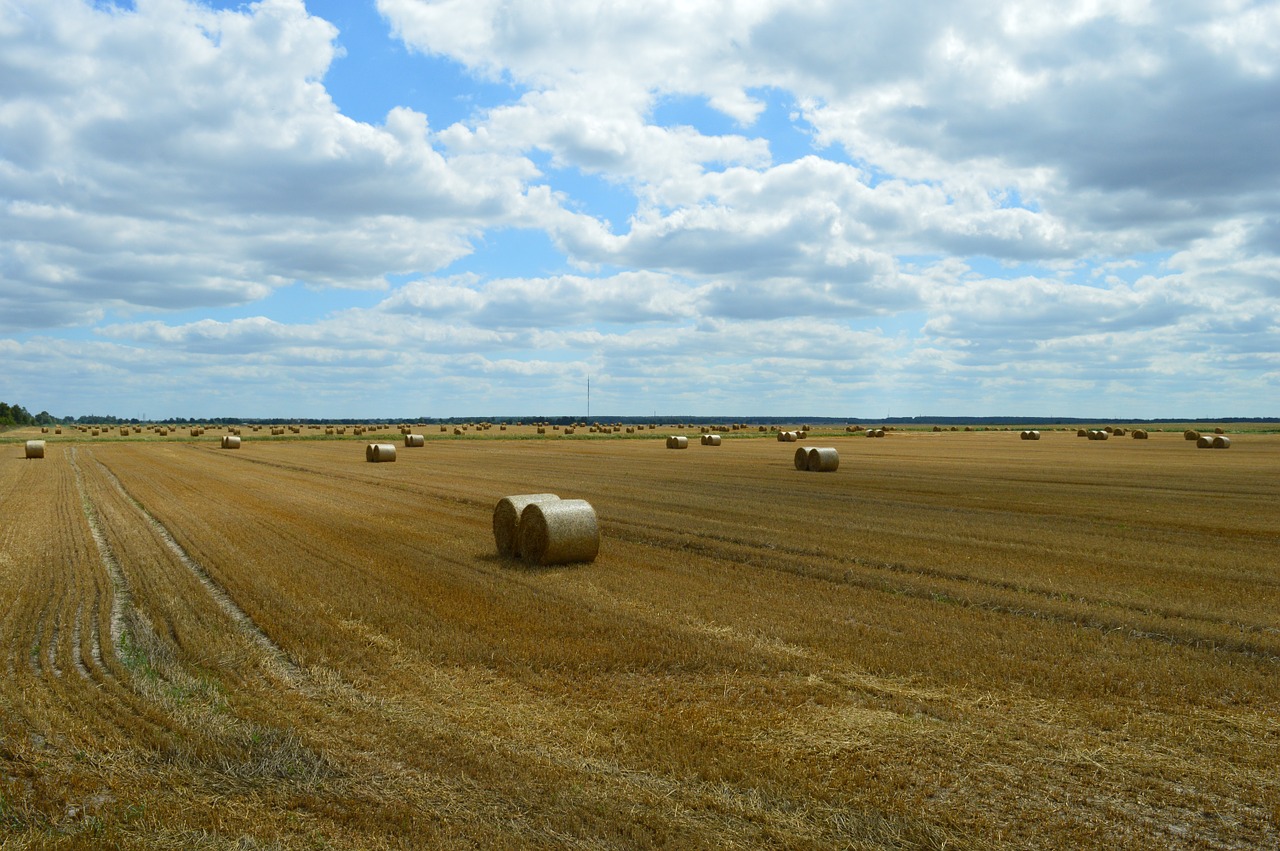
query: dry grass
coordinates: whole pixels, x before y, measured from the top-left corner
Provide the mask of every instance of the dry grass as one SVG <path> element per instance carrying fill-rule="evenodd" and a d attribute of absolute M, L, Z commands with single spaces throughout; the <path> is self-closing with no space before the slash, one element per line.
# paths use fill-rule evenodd
<path fill-rule="evenodd" d="M 790 449 L 768 439 L 735 440 L 732 453 L 690 453 L 673 465 L 655 440 L 440 440 L 431 452 L 371 466 L 339 438 L 256 440 L 229 454 L 211 440 L 51 440 L 44 461 L 26 462 L 20 444 L 0 444 L 0 722 L 0 815 L 6 846 L 267 847 L 951 847 L 1261 848 L 1280 843 L 1280 574 L 1280 436 L 1234 434 L 1231 452 L 1199 452 L 1178 433 L 1089 445 L 1067 432 L 1045 432 L 1035 453 L 1000 432 L 892 433 L 885 440 L 825 437 L 845 458 L 839 476 L 796 477 Z M 528 570 L 493 555 L 491 511 L 500 495 L 545 490 L 589 499 L 599 518 L 603 547 L 594 565 Z"/>

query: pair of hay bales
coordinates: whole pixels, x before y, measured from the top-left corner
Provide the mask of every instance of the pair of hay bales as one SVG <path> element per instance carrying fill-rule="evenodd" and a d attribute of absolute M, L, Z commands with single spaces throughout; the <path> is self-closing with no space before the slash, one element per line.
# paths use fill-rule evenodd
<path fill-rule="evenodd" d="M 221 449 L 239 449 L 241 446 L 241 436 L 226 435 L 221 438 Z"/>
<path fill-rule="evenodd" d="M 778 432 L 777 438 L 778 442 L 795 442 L 801 438 L 801 434 L 796 431 L 790 431 L 784 430 Z"/>
<path fill-rule="evenodd" d="M 666 438 L 666 449 L 686 449 L 689 445 L 687 436 L 677 436 L 673 435 Z"/>
<path fill-rule="evenodd" d="M 25 457 L 28 459 L 41 459 L 45 457 L 46 442 L 43 440 L 29 440 L 25 442 Z"/>
<path fill-rule="evenodd" d="M 404 445 L 407 447 L 425 447 L 425 435 L 409 433 L 404 433 Z"/>
<path fill-rule="evenodd" d="M 599 528 L 594 508 L 586 501 L 581 499 L 561 500 L 556 494 L 540 493 L 509 496 L 500 499 L 493 512 L 493 532 L 498 555 L 504 558 L 521 558 L 532 564 L 549 565 L 594 561 L 599 551 Z"/>
<path fill-rule="evenodd" d="M 1230 448 L 1231 443 L 1230 438 L 1222 434 L 1206 434 L 1200 436 L 1196 442 L 1197 448 L 1225 449 Z"/>
<path fill-rule="evenodd" d="M 1111 433 L 1105 430 L 1100 429 L 1088 430 L 1087 437 L 1090 440 L 1094 440 L 1103 441 L 1108 440 L 1111 435 Z"/>
<path fill-rule="evenodd" d="M 371 443 L 366 446 L 366 462 L 394 462 L 396 459 L 396 449 L 395 445 L 386 443 Z"/>
<path fill-rule="evenodd" d="M 703 434 L 700 441 L 703 446 L 720 446 L 722 442 L 721 434 Z"/>
<path fill-rule="evenodd" d="M 1025 430 L 1021 432 L 1020 439 L 1025 440 L 1040 440 L 1040 432 L 1037 430 Z"/>
<path fill-rule="evenodd" d="M 839 458 L 838 451 L 832 447 L 799 447 L 794 454 L 794 465 L 797 470 L 816 472 L 833 472 L 837 470 L 839 465 Z"/>

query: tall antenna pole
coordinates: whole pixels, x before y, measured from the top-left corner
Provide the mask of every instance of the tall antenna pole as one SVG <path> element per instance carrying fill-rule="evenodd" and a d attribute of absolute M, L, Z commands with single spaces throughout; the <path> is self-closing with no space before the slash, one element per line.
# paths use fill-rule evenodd
<path fill-rule="evenodd" d="M 586 418 L 589 422 L 590 418 L 590 377 L 588 373 L 587 378 L 587 414 Z"/>

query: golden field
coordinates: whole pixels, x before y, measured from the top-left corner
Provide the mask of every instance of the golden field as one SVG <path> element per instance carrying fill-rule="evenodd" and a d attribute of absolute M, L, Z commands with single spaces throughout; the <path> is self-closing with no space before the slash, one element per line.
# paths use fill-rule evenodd
<path fill-rule="evenodd" d="M 532 427 L 456 437 L 425 427 L 426 447 L 400 449 L 395 464 L 365 463 L 367 435 L 266 437 L 244 429 L 242 449 L 219 450 L 220 430 L 165 437 L 6 432 L 0 449 L 0 844 L 5 847 L 272 848 L 1264 848 L 1280 844 L 1280 434 L 1234 433 L 1230 450 L 1198 450 L 1177 431 L 1097 442 L 1052 430 L 1033 443 L 1012 432 L 889 432 L 884 439 L 815 432 L 806 444 L 840 449 L 836 473 L 797 472 L 789 445 L 767 434 L 726 432 L 721 445 L 665 449 L 669 427 L 634 435 L 534 435 Z M 496 557 L 489 519 L 502 495 L 547 491 L 592 502 L 600 519 L 601 552 L 594 564 L 532 569 Z M 46 458 L 25 460 L 21 439 L 47 438 Z"/>

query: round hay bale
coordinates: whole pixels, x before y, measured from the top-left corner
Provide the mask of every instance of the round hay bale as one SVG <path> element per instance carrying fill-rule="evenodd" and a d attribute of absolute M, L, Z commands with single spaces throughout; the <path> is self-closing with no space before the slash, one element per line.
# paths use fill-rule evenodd
<path fill-rule="evenodd" d="M 404 435 L 404 445 L 407 447 L 425 447 L 425 436 L 421 434 L 413 434 L 412 433 Z"/>
<path fill-rule="evenodd" d="M 502 557 L 520 557 L 519 545 L 518 530 L 521 514 L 529 504 L 560 500 L 557 494 L 539 493 L 537 494 L 525 494 L 503 497 L 495 507 L 492 520 L 494 537 L 498 555 Z"/>
<path fill-rule="evenodd" d="M 221 448 L 226 449 L 237 449 L 241 447 L 241 438 L 238 436 L 226 435 L 221 438 Z"/>
<path fill-rule="evenodd" d="M 587 501 L 578 499 L 530 503 L 521 513 L 518 527 L 519 549 L 522 557 L 528 562 L 539 565 L 547 565 L 594 561 L 599 551 L 600 536 L 595 511 Z"/>
<path fill-rule="evenodd" d="M 807 470 L 813 472 L 832 472 L 837 470 L 839 465 L 839 457 L 837 449 L 833 447 L 815 447 L 808 450 L 807 461 Z"/>
<path fill-rule="evenodd" d="M 1040 440 L 1040 432 L 1037 430 L 1025 430 L 1021 432 L 1020 438 L 1023 440 Z"/>
<path fill-rule="evenodd" d="M 371 443 L 366 446 L 366 462 L 391 462 L 396 460 L 396 448 L 394 444 L 378 443 Z"/>
<path fill-rule="evenodd" d="M 1142 429 L 1135 429 L 1132 433 L 1132 438 L 1142 440 L 1149 439 L 1149 435 L 1147 431 Z"/>
<path fill-rule="evenodd" d="M 780 438 L 785 442 L 796 442 L 798 439 L 798 433 L 795 431 L 789 431 L 780 432 Z"/>
<path fill-rule="evenodd" d="M 688 445 L 688 438 L 684 436 L 668 436 L 666 443 L 666 448 L 671 449 L 685 449 Z"/>
<path fill-rule="evenodd" d="M 1214 429 L 1214 433 L 1217 434 L 1222 435 L 1220 434 L 1225 434 L 1225 430 L 1221 427 L 1215 427 Z"/>
<path fill-rule="evenodd" d="M 1196 444 L 1197 448 L 1213 448 L 1213 444 L 1214 440 L 1212 436 L 1208 435 L 1202 435 L 1197 439 Z"/>
<path fill-rule="evenodd" d="M 798 447 L 795 451 L 793 458 L 794 465 L 796 470 L 807 470 L 808 466 L 808 449 L 804 447 Z"/>
<path fill-rule="evenodd" d="M 1088 437 L 1088 430 L 1081 428 L 1077 430 L 1077 437 Z"/>
<path fill-rule="evenodd" d="M 43 440 L 27 440 L 25 443 L 25 457 L 28 459 L 42 459 L 45 455 L 46 442 Z"/>
<path fill-rule="evenodd" d="M 1216 434 L 1212 439 L 1213 448 L 1221 448 L 1225 449 L 1230 448 L 1231 443 L 1230 438 L 1222 434 Z"/>
<path fill-rule="evenodd" d="M 1117 427 L 1112 430 L 1112 436 L 1124 436 L 1127 432 L 1126 428 L 1121 427 Z"/>
<path fill-rule="evenodd" d="M 718 434 L 709 434 L 705 436 L 704 444 L 710 446 L 720 446 L 722 441 L 722 436 Z"/>
<path fill-rule="evenodd" d="M 1184 439 L 1188 441 L 1198 441 L 1200 435 L 1198 431 L 1192 430 L 1188 430 L 1184 432 Z"/>

